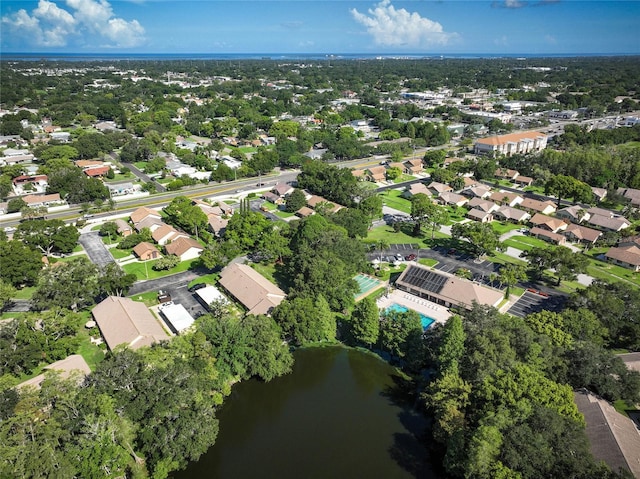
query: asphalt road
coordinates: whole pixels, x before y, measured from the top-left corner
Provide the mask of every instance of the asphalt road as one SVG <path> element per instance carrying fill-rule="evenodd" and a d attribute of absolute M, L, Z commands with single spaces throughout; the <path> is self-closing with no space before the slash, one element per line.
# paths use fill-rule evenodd
<path fill-rule="evenodd" d="M 80 235 L 79 242 L 83 247 L 91 261 L 98 266 L 102 267 L 114 261 L 113 257 L 103 243 L 97 231 L 93 231 L 88 233 L 83 233 Z"/>

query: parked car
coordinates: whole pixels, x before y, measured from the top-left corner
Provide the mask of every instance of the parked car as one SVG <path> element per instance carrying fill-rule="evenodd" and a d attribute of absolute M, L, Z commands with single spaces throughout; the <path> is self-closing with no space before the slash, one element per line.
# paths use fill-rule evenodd
<path fill-rule="evenodd" d="M 398 252 L 395 256 L 396 260 L 401 261 L 404 259 L 402 255 L 399 253 Z"/>
<path fill-rule="evenodd" d="M 417 259 L 417 255 L 413 253 L 406 256 L 405 255 L 405 260 L 408 261 L 413 261 Z"/>

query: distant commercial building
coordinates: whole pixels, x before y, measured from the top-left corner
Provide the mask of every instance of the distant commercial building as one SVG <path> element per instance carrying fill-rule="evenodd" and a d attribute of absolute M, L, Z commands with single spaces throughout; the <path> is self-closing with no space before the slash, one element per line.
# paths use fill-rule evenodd
<path fill-rule="evenodd" d="M 541 151 L 545 149 L 547 145 L 547 136 L 539 132 L 523 132 L 497 136 L 480 139 L 475 142 L 474 149 L 475 154 L 499 154 L 509 156 L 516 154 L 522 154 Z"/>

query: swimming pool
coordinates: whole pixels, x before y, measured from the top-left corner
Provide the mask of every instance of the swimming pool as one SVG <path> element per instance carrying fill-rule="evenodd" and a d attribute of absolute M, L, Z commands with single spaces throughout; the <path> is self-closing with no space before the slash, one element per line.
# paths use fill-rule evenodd
<path fill-rule="evenodd" d="M 423 330 L 425 330 L 431 326 L 435 321 L 435 320 L 423 314 L 418 312 L 420 317 Z M 394 303 L 387 308 L 387 311 L 401 312 L 405 312 L 409 310 L 407 307 Z"/>

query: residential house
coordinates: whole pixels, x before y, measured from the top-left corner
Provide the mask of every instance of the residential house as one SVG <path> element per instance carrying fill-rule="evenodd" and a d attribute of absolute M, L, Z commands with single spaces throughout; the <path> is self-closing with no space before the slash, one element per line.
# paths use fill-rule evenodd
<path fill-rule="evenodd" d="M 505 205 L 501 205 L 498 210 L 494 211 L 494 218 L 517 223 L 522 223 L 529 220 L 531 216 L 528 212 L 515 208 Z"/>
<path fill-rule="evenodd" d="M 594 229 L 589 228 L 584 226 L 571 223 L 566 228 L 563 233 L 569 241 L 581 243 L 593 244 L 598 240 L 602 234 L 602 232 Z"/>
<path fill-rule="evenodd" d="M 509 192 L 505 191 L 498 191 L 492 193 L 489 198 L 492 201 L 497 203 L 501 205 L 505 205 L 513 207 L 522 203 L 524 199 L 523 197 L 516 193 Z"/>
<path fill-rule="evenodd" d="M 12 180 L 14 192 L 18 195 L 21 195 L 27 192 L 45 193 L 48 184 L 48 179 L 47 175 L 20 175 Z"/>
<path fill-rule="evenodd" d="M 218 201 L 216 205 L 220 210 L 222 215 L 225 216 L 232 216 L 234 213 L 234 208 L 230 205 L 223 201 Z"/>
<path fill-rule="evenodd" d="M 610 210 L 598 207 L 592 207 L 587 210 L 587 211 L 591 216 L 598 215 L 612 218 L 618 214 Z"/>
<path fill-rule="evenodd" d="M 107 166 L 107 165 L 104 161 L 96 160 L 78 160 L 74 162 L 76 166 L 84 170 L 85 169 Z"/>
<path fill-rule="evenodd" d="M 621 359 L 629 370 L 640 372 L 640 352 L 633 352 L 631 353 L 624 353 L 615 355 Z"/>
<path fill-rule="evenodd" d="M 421 159 L 413 159 L 404 162 L 404 172 L 408 174 L 413 175 L 422 174 L 424 171 L 424 167 L 423 163 Z"/>
<path fill-rule="evenodd" d="M 107 346 L 111 350 L 120 345 L 125 345 L 133 350 L 170 338 L 160 324 L 154 317 L 144 303 L 134 301 L 129 298 L 123 297 L 109 296 L 92 309 L 92 315 L 99 328 Z"/>
<path fill-rule="evenodd" d="M 275 205 L 284 204 L 285 200 L 282 197 L 275 193 L 271 191 L 262 193 L 261 198 Z"/>
<path fill-rule="evenodd" d="M 640 206 L 640 190 L 631 188 L 618 188 L 617 192 L 621 195 L 628 199 L 633 206 Z"/>
<path fill-rule="evenodd" d="M 110 166 L 102 166 L 98 167 L 85 169 L 82 171 L 88 176 L 94 178 L 101 178 L 107 175 L 110 169 Z"/>
<path fill-rule="evenodd" d="M 473 308 L 474 303 L 490 306 L 497 307 L 503 299 L 503 292 L 491 289 L 474 282 L 438 271 L 437 272 L 425 266 L 412 263 L 403 271 L 395 282 L 396 288 L 430 301 L 448 307 L 461 307 L 467 309 Z"/>
<path fill-rule="evenodd" d="M 579 411 L 584 417 L 586 425 L 586 433 L 590 446 L 590 452 L 596 460 L 605 462 L 612 471 L 624 471 L 634 477 L 640 478 L 640 435 L 637 427 L 633 420 L 617 411 L 610 403 L 583 389 L 574 393 L 574 399 Z"/>
<path fill-rule="evenodd" d="M 621 216 L 606 216 L 595 214 L 589 218 L 587 222 L 591 225 L 598 227 L 604 230 L 613 231 L 620 231 L 629 227 L 631 223 L 625 218 Z"/>
<path fill-rule="evenodd" d="M 497 178 L 504 179 L 511 181 L 515 181 L 515 179 L 519 176 L 519 172 L 516 170 L 504 168 L 498 168 L 496 171 L 494 176 Z"/>
<path fill-rule="evenodd" d="M 533 225 L 554 233 L 557 233 L 566 229 L 568 225 L 566 222 L 561 219 L 548 216 L 540 213 L 536 213 L 529 221 Z"/>
<path fill-rule="evenodd" d="M 539 238 L 556 245 L 564 245 L 566 241 L 566 237 L 561 234 L 555 233 L 545 228 L 539 227 L 534 227 L 528 232 L 531 236 Z"/>
<path fill-rule="evenodd" d="M 464 206 L 469 201 L 466 197 L 456 193 L 445 191 L 439 195 L 438 201 L 444 204 L 457 206 L 458 207 Z"/>
<path fill-rule="evenodd" d="M 388 164 L 388 168 L 394 168 L 398 170 L 403 173 L 405 173 L 405 164 L 402 162 L 392 162 Z"/>
<path fill-rule="evenodd" d="M 556 216 L 563 219 L 578 223 L 589 220 L 591 214 L 579 205 L 573 205 L 561 209 L 556 212 Z"/>
<path fill-rule="evenodd" d="M 21 198 L 28 206 L 33 208 L 42 207 L 47 207 L 57 206 L 61 205 L 66 204 L 66 201 L 61 199 L 59 193 L 53 193 L 55 194 L 35 195 L 28 195 Z"/>
<path fill-rule="evenodd" d="M 296 217 L 297 216 L 303 218 L 305 218 L 314 214 L 316 214 L 314 210 L 306 206 L 304 206 L 295 212 Z"/>
<path fill-rule="evenodd" d="M 177 240 L 178 238 L 185 237 L 185 238 L 189 236 L 185 233 L 181 232 L 177 230 L 171 225 L 164 224 L 151 233 L 154 240 L 158 244 L 163 246 L 167 244 L 168 242 Z"/>
<path fill-rule="evenodd" d="M 131 213 L 130 218 L 132 223 L 135 225 L 143 220 L 148 217 L 152 217 L 161 220 L 161 215 L 157 210 L 146 207 L 140 207 Z"/>
<path fill-rule="evenodd" d="M 541 213 L 545 215 L 553 214 L 556 210 L 556 206 L 554 202 L 550 201 L 541 201 L 530 198 L 524 198 L 519 206 L 523 209 L 533 212 Z"/>
<path fill-rule="evenodd" d="M 449 185 L 434 181 L 430 183 L 427 187 L 432 193 L 433 195 L 438 196 L 442 193 L 445 192 L 452 192 L 453 188 Z"/>
<path fill-rule="evenodd" d="M 417 183 L 413 183 L 407 186 L 402 194 L 403 198 L 410 198 L 417 194 L 424 194 L 431 198 L 432 193 L 427 187 L 424 183 L 419 182 Z"/>
<path fill-rule="evenodd" d="M 607 195 L 607 191 L 605 188 L 591 187 L 591 189 L 596 200 L 599 202 L 603 201 L 606 197 Z"/>
<path fill-rule="evenodd" d="M 375 167 L 370 167 L 366 169 L 368 176 L 369 180 L 375 182 L 382 182 L 386 180 L 386 166 L 373 166 Z"/>
<path fill-rule="evenodd" d="M 145 218 L 141 221 L 134 224 L 134 228 L 139 234 L 144 228 L 148 228 L 151 233 L 152 233 L 165 224 L 161 219 L 150 215 Z"/>
<path fill-rule="evenodd" d="M 211 232 L 217 236 L 221 236 L 226 228 L 228 224 L 229 220 L 220 216 L 213 214 L 207 215 L 208 221 L 208 226 Z"/>
<path fill-rule="evenodd" d="M 356 169 L 352 170 L 352 175 L 361 181 L 365 180 L 367 175 L 366 171 L 363 169 Z"/>
<path fill-rule="evenodd" d="M 286 295 L 279 287 L 272 283 L 248 265 L 237 263 L 231 263 L 221 271 L 219 283 L 226 291 L 243 305 L 247 310 L 247 314 L 268 314 L 285 299 Z"/>
<path fill-rule="evenodd" d="M 485 199 L 491 196 L 491 188 L 487 186 L 483 185 L 473 187 L 465 188 L 461 193 L 469 197 Z"/>
<path fill-rule="evenodd" d="M 489 223 L 493 221 L 493 217 L 492 213 L 476 208 L 474 208 L 467 212 L 466 217 L 484 223 Z"/>
<path fill-rule="evenodd" d="M 67 379 L 75 375 L 79 382 L 82 382 L 92 371 L 82 356 L 78 354 L 73 354 L 64 359 L 55 362 L 43 368 L 44 372 L 17 385 L 16 388 L 20 390 L 24 388 L 31 387 L 36 389 L 40 389 L 42 384 L 46 378 L 46 371 L 53 371 L 60 374 L 60 378 Z"/>
<path fill-rule="evenodd" d="M 474 154 L 500 154 L 508 156 L 515 154 L 522 154 L 541 151 L 545 149 L 547 145 L 547 136 L 537 132 L 520 132 L 480 139 L 475 142 L 474 149 Z"/>
<path fill-rule="evenodd" d="M 126 237 L 132 234 L 133 234 L 133 230 L 131 226 L 126 222 L 123 220 L 118 218 L 114 222 L 116 225 L 118 234 L 123 235 L 121 236 Z"/>
<path fill-rule="evenodd" d="M 533 184 L 534 180 L 533 178 L 521 175 L 518 175 L 514 180 L 515 183 L 523 187 L 531 186 Z"/>
<path fill-rule="evenodd" d="M 485 212 L 492 213 L 496 211 L 500 208 L 497 204 L 490 201 L 482 199 L 478 197 L 472 198 L 467 204 L 467 207 L 474 209 L 478 209 Z"/>
<path fill-rule="evenodd" d="M 640 248 L 634 244 L 629 246 L 617 247 L 610 248 L 605 254 L 605 258 L 609 261 L 615 264 L 632 270 L 636 272 L 640 271 Z"/>
<path fill-rule="evenodd" d="M 294 187 L 286 183 L 278 183 L 272 188 L 271 192 L 277 195 L 281 198 L 284 198 L 289 195 L 294 191 Z"/>
<path fill-rule="evenodd" d="M 307 206 L 315 210 L 321 205 L 323 205 L 327 207 L 332 214 L 338 211 L 344 207 L 337 204 L 329 201 L 321 196 L 315 195 L 311 195 L 307 200 Z"/>
<path fill-rule="evenodd" d="M 162 256 L 160 252 L 156 247 L 156 246 L 148 242 L 142 242 L 137 245 L 132 250 L 134 254 L 139 260 L 144 261 L 157 259 Z"/>
<path fill-rule="evenodd" d="M 478 186 L 478 181 L 472 176 L 462 176 L 464 185 L 463 188 L 472 188 Z"/>
<path fill-rule="evenodd" d="M 180 237 L 165 245 L 166 254 L 178 256 L 182 262 L 199 257 L 204 248 L 195 239 L 188 237 Z"/>
<path fill-rule="evenodd" d="M 165 320 L 170 329 L 177 334 L 179 334 L 189 329 L 194 324 L 195 320 L 182 304 L 170 304 L 166 305 L 162 305 L 159 309 L 160 314 Z"/>

